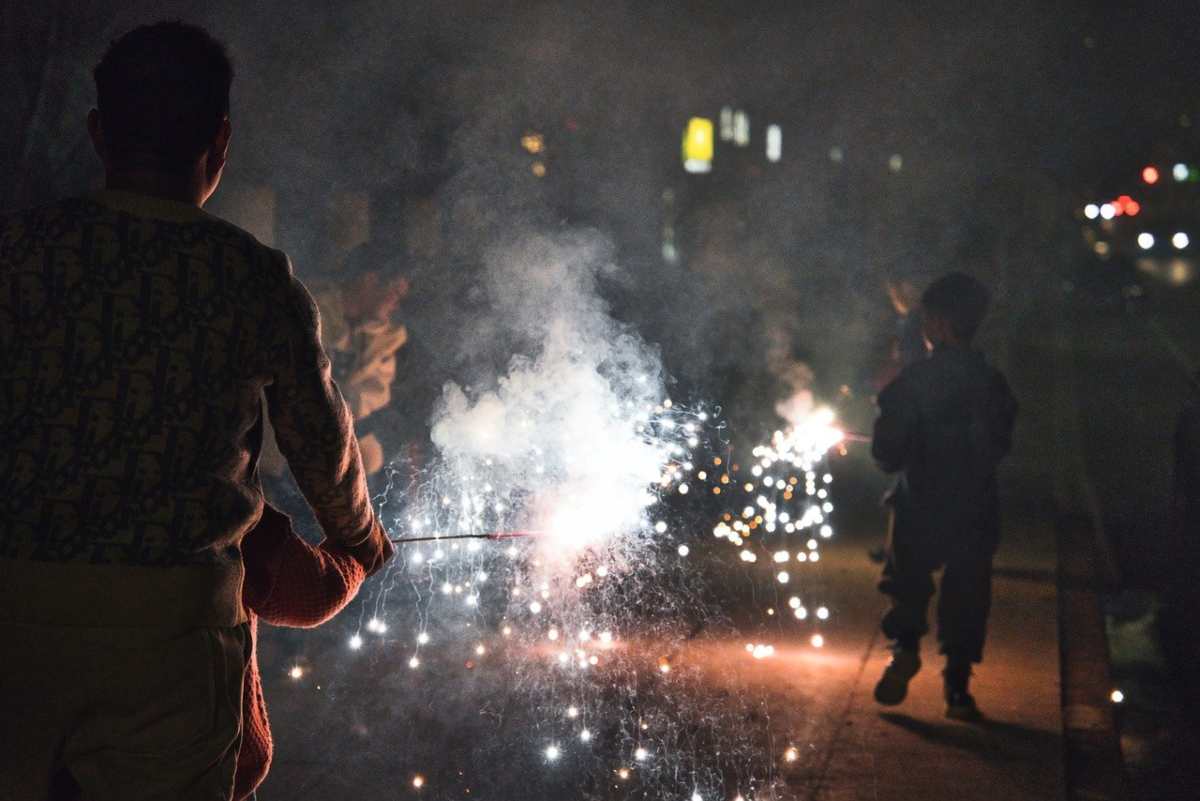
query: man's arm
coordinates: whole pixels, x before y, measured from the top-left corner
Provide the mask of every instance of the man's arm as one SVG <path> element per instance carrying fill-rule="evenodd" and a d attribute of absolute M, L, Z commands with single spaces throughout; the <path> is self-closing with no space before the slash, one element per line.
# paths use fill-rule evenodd
<path fill-rule="evenodd" d="M 362 554 L 364 564 L 379 563 L 385 538 L 370 505 L 368 489 L 351 417 L 331 374 L 331 364 L 320 343 L 320 316 L 312 297 L 294 277 L 289 276 L 283 311 L 284 334 L 274 358 L 274 382 L 264 389 L 278 444 L 327 538 L 340 546 L 372 552 Z"/>
<path fill-rule="evenodd" d="M 332 618 L 354 598 L 369 570 L 347 551 L 327 541 L 316 547 L 304 542 L 292 529 L 288 517 L 266 504 L 261 522 L 243 539 L 243 553 L 247 568 L 247 579 L 244 594 L 245 605 L 263 620 L 274 625 L 305 628 L 315 627 Z M 389 556 L 392 548 L 389 542 L 387 548 Z"/>
<path fill-rule="evenodd" d="M 871 451 L 878 465 L 885 473 L 895 473 L 907 467 L 912 438 L 916 427 L 916 405 L 907 395 L 907 385 L 901 377 L 891 382 L 878 396 L 879 415 L 874 426 Z"/>

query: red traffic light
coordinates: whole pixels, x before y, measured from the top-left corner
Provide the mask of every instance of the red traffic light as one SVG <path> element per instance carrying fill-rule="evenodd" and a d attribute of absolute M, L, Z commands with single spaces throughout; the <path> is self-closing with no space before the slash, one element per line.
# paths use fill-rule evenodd
<path fill-rule="evenodd" d="M 1143 181 L 1148 185 L 1152 185 L 1158 182 L 1160 175 L 1158 170 L 1155 166 L 1151 165 L 1145 167 L 1141 173 Z"/>

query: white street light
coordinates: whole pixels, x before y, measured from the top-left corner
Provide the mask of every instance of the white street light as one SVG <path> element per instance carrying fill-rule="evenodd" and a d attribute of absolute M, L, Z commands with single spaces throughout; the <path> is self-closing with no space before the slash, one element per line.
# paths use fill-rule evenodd
<path fill-rule="evenodd" d="M 1176 163 L 1172 169 L 1172 174 L 1175 181 L 1180 182 L 1186 181 L 1189 175 L 1189 169 L 1187 165 L 1183 163 Z"/>
<path fill-rule="evenodd" d="M 1086 205 L 1084 208 L 1084 215 L 1087 219 L 1092 220 L 1096 219 L 1100 214 L 1100 207 L 1096 204 L 1092 203 Z"/>
<path fill-rule="evenodd" d="M 1187 248 L 1190 243 L 1190 240 L 1187 234 L 1183 232 L 1176 232 L 1172 237 L 1172 243 L 1176 249 L 1181 250 Z"/>
<path fill-rule="evenodd" d="M 1155 245 L 1155 238 L 1150 232 L 1141 232 L 1137 238 L 1137 242 L 1140 248 L 1144 250 L 1150 250 Z"/>
<path fill-rule="evenodd" d="M 1109 203 L 1105 203 L 1100 206 L 1100 215 L 1103 219 L 1108 220 L 1112 219 L 1115 215 L 1115 207 Z"/>

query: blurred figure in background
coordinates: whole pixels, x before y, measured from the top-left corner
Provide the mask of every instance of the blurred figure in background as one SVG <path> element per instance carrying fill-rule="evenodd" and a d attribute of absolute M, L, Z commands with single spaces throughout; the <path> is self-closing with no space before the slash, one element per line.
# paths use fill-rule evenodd
<path fill-rule="evenodd" d="M 876 389 L 882 389 L 900 374 L 903 369 L 928 355 L 927 346 L 922 331 L 919 294 L 914 282 L 905 276 L 887 279 L 885 284 L 890 304 L 896 315 L 890 336 L 887 357 L 876 379 Z"/>
<path fill-rule="evenodd" d="M 908 366 L 928 356 L 929 350 L 922 329 L 919 293 L 913 280 L 907 277 L 894 276 L 886 279 L 885 288 L 895 316 L 888 338 L 887 351 L 882 365 L 874 380 L 874 388 L 877 393 L 893 381 Z M 886 542 L 868 551 L 868 556 L 874 563 L 883 564 L 887 557 Z"/>
<path fill-rule="evenodd" d="M 354 418 L 365 469 L 369 475 L 377 474 L 392 455 L 385 452 L 384 435 L 374 428 L 386 417 L 376 414 L 390 405 L 392 384 L 396 376 L 396 354 L 408 340 L 407 327 L 393 319 L 401 303 L 408 296 L 411 286 L 409 273 L 402 269 L 403 246 L 374 240 L 362 244 L 350 252 L 343 267 L 331 281 L 314 284 L 313 294 L 321 312 L 323 344 L 333 363 L 333 375 Z"/>

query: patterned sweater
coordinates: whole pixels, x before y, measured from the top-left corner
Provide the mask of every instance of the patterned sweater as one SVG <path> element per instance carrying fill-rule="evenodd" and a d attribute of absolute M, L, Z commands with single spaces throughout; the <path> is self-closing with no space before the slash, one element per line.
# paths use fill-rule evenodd
<path fill-rule="evenodd" d="M 261 444 L 264 394 L 281 450 L 327 536 L 373 565 L 383 558 L 350 418 L 321 346 L 319 315 L 309 294 L 292 273 L 286 256 L 193 206 L 109 190 L 0 219 L 0 621 L 78 625 L 233 625 L 243 621 L 241 539 L 260 517 L 263 499 L 255 468 Z"/>

